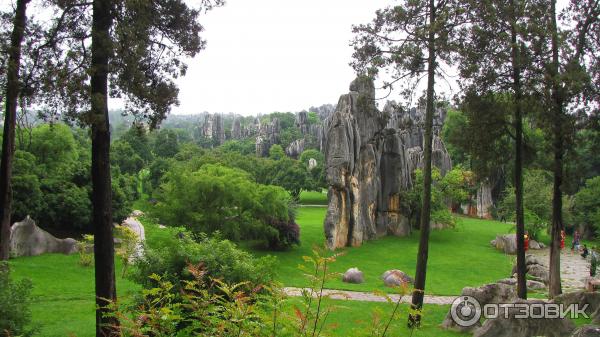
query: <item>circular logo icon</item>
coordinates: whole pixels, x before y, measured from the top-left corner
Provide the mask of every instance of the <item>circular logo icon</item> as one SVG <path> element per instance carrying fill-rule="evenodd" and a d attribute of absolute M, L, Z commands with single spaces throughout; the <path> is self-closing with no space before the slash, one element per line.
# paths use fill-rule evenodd
<path fill-rule="evenodd" d="M 451 315 L 454 322 L 460 326 L 465 327 L 469 327 L 477 323 L 481 316 L 482 312 L 480 303 L 474 298 L 470 296 L 462 296 L 455 299 L 452 304 L 451 309 Z"/>

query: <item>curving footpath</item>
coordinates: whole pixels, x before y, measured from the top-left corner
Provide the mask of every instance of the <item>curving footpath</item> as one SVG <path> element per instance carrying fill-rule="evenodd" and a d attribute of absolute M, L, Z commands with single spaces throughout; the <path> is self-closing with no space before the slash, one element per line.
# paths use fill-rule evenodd
<path fill-rule="evenodd" d="M 323 296 L 327 296 L 332 299 L 345 300 L 365 301 L 372 302 L 387 302 L 388 298 L 385 296 L 378 295 L 374 293 L 331 289 L 323 289 Z M 448 305 L 453 303 L 457 296 L 439 296 L 425 295 L 424 300 L 424 304 Z M 310 288 L 285 287 L 283 290 L 286 295 L 291 296 L 302 296 L 303 289 L 310 291 Z M 408 294 L 401 297 L 397 294 L 388 294 L 389 298 L 394 302 L 398 302 L 399 297 L 402 303 L 410 303 L 412 295 Z M 313 293 L 313 297 L 317 297 L 317 292 Z"/>

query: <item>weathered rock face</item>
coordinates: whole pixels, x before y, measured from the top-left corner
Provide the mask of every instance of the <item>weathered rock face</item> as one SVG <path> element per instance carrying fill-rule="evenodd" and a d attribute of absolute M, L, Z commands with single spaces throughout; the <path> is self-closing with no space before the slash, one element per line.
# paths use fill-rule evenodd
<path fill-rule="evenodd" d="M 496 238 L 495 243 L 496 248 L 500 250 L 504 251 L 505 254 L 509 254 L 513 255 L 516 254 L 516 234 L 506 234 L 502 235 L 498 235 Z"/>
<path fill-rule="evenodd" d="M 240 119 L 239 118 L 235 118 L 233 121 L 231 131 L 231 135 L 232 139 L 242 139 L 243 135 L 243 133 Z"/>
<path fill-rule="evenodd" d="M 202 134 L 205 138 L 213 140 L 218 146 L 223 143 L 225 139 L 225 133 L 223 119 L 220 114 L 206 114 L 204 124 L 202 127 Z"/>
<path fill-rule="evenodd" d="M 296 159 L 301 155 L 304 150 L 305 146 L 305 140 L 304 138 L 293 141 L 285 150 L 286 154 L 290 157 Z"/>
<path fill-rule="evenodd" d="M 402 115 L 389 104 L 383 112 L 378 111 L 375 102 L 375 91 L 372 81 L 366 78 L 359 77 L 350 84 L 350 93 L 341 96 L 336 109 L 324 123 L 324 152 L 326 160 L 326 178 L 329 185 L 329 204 L 324 226 L 328 247 L 332 249 L 348 246 L 360 246 L 363 241 L 389 234 L 401 236 L 410 234 L 410 224 L 405 212 L 401 207 L 401 194 L 412 187 L 411 175 L 414 169 L 421 167 L 423 161 L 422 146 L 423 142 L 421 116 L 413 108 L 412 115 Z M 443 143 L 436 135 L 433 142 L 433 163 L 444 173 L 451 169 L 451 161 Z M 387 120 L 393 115 L 399 122 L 391 123 Z"/>
<path fill-rule="evenodd" d="M 71 238 L 59 239 L 53 236 L 49 233 L 38 227 L 28 215 L 23 221 L 15 223 L 11 228 L 10 243 L 10 249 L 11 255 L 15 257 L 24 256 L 34 256 L 49 253 L 56 253 L 71 254 L 77 252 L 77 241 Z"/>
<path fill-rule="evenodd" d="M 309 158 L 307 170 L 311 171 L 317 167 L 318 165 L 317 160 L 313 158 Z"/>
<path fill-rule="evenodd" d="M 279 143 L 280 128 L 280 124 L 278 118 L 273 118 L 270 123 L 266 124 L 261 124 L 258 121 L 258 135 L 256 139 L 256 152 L 257 156 L 263 157 L 268 156 L 270 147 L 275 144 Z"/>
<path fill-rule="evenodd" d="M 486 180 L 481 182 L 477 191 L 476 199 L 477 203 L 477 216 L 480 218 L 491 219 L 492 217 L 489 209 L 493 206 L 492 189 L 488 181 Z"/>

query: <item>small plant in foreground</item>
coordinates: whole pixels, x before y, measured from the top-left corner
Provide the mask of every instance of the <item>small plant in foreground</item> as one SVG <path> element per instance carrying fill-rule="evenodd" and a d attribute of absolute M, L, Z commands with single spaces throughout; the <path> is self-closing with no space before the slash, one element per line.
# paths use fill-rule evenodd
<path fill-rule="evenodd" d="M 94 260 L 93 250 L 94 240 L 94 236 L 92 235 L 86 234 L 81 241 L 79 241 L 77 245 L 79 254 L 79 264 L 82 266 L 87 267 L 92 265 Z"/>
<path fill-rule="evenodd" d="M 6 262 L 0 262 L 0 336 L 6 337 L 17 336 L 31 336 L 35 333 L 35 329 L 29 329 L 26 327 L 30 324 L 31 318 L 30 305 L 32 284 L 28 279 L 24 279 L 18 282 L 11 281 L 9 266 Z"/>

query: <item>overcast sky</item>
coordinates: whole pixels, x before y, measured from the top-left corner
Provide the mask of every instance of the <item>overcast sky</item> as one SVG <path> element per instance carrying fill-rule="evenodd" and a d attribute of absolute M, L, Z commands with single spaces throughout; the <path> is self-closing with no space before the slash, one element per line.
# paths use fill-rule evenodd
<path fill-rule="evenodd" d="M 227 0 L 226 5 L 205 14 L 202 19 L 205 30 L 203 36 L 208 42 L 206 49 L 188 62 L 189 68 L 186 77 L 179 80 L 180 92 L 180 107 L 174 107 L 173 112 L 179 114 L 199 113 L 203 111 L 214 112 L 233 112 L 245 115 L 278 111 L 300 111 L 314 105 L 337 102 L 339 95 L 348 92 L 348 85 L 355 75 L 349 64 L 352 52 L 349 42 L 352 37 L 351 25 L 369 22 L 374 16 L 375 10 L 394 2 L 389 0 Z"/>

